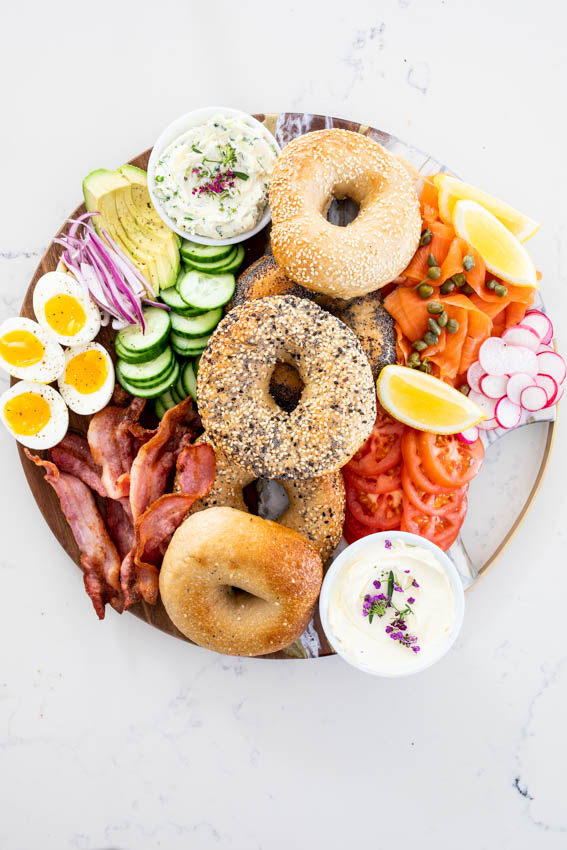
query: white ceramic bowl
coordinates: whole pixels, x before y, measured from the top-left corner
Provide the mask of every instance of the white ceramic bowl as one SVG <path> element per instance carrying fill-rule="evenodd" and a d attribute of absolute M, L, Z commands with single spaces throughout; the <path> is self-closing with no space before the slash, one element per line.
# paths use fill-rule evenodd
<path fill-rule="evenodd" d="M 153 191 L 155 170 L 157 162 L 162 152 L 177 138 L 188 130 L 200 125 L 216 115 L 225 115 L 231 117 L 241 117 L 270 142 L 274 144 L 279 154 L 281 149 L 273 135 L 267 130 L 265 126 L 243 111 L 227 107 L 205 107 L 186 114 L 173 121 L 160 135 L 153 147 L 148 166 L 147 175 L 148 188 L 152 202 L 158 214 L 169 227 L 180 236 L 200 244 L 211 245 L 227 245 L 241 242 L 257 233 L 267 225 L 272 217 L 268 203 L 262 217 L 255 227 L 241 234 L 229 238 L 219 239 L 192 234 L 180 229 L 176 222 L 167 215 Z"/>
<path fill-rule="evenodd" d="M 464 591 L 461 579 L 455 566 L 449 557 L 437 545 L 426 539 L 411 533 L 400 531 L 387 531 L 368 535 L 345 548 L 332 563 L 325 576 L 320 595 L 319 605 L 321 622 L 327 638 L 335 652 L 351 665 L 364 672 L 387 678 L 397 678 L 421 672 L 440 660 L 449 650 L 454 643 L 462 626 L 464 615 Z M 378 543 L 382 544 L 385 539 L 400 540 L 406 543 L 431 550 L 445 571 L 455 598 L 455 620 L 453 628 L 436 655 L 421 666 L 408 672 L 392 673 L 380 673 L 361 664 L 354 664 L 351 659 L 346 657 L 339 643 L 334 636 L 329 624 L 328 614 L 330 601 L 334 584 L 344 566 L 351 561 L 354 555 L 359 555 L 367 549 L 371 549 Z"/>

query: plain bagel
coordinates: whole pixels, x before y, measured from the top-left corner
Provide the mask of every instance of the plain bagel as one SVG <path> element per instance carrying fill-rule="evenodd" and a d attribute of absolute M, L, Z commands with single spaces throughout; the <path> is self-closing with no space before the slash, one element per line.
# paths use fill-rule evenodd
<path fill-rule="evenodd" d="M 326 129 L 308 133 L 293 140 L 285 147 L 276 162 L 271 181 L 269 197 L 272 216 L 271 242 L 274 256 L 286 275 L 308 289 L 339 298 L 353 298 L 378 289 L 396 278 L 408 264 L 417 249 L 421 230 L 420 208 L 413 181 L 404 165 L 375 141 L 360 133 L 339 129 Z M 327 222 L 326 214 L 332 199 L 352 198 L 359 206 L 358 216 L 344 228 Z"/>
<path fill-rule="evenodd" d="M 338 471 L 318 478 L 280 482 L 289 500 L 289 507 L 277 518 L 277 522 L 302 534 L 310 540 L 319 552 L 324 565 L 329 560 L 341 538 L 344 520 L 345 504 L 345 490 L 342 474 Z M 205 498 L 198 500 L 191 509 L 191 514 L 214 506 L 228 506 L 243 512 L 249 512 L 243 494 L 243 489 L 256 480 L 256 475 L 230 462 L 220 449 L 215 449 L 216 464 L 215 480 L 212 488 Z M 197 442 L 210 442 L 204 433 Z"/>
<path fill-rule="evenodd" d="M 339 469 L 350 459 L 370 434 L 376 415 L 376 394 L 371 369 L 356 337 L 343 323 L 310 301 L 292 296 L 274 296 L 250 301 L 228 312 L 211 337 L 199 364 L 197 392 L 202 423 L 214 445 L 222 450 L 230 461 L 252 472 L 257 478 L 286 479 L 314 478 Z M 276 361 L 292 362 L 304 383 L 303 395 L 294 410 L 287 412 L 279 407 L 269 393 L 270 377 Z"/>
<path fill-rule="evenodd" d="M 189 516 L 174 534 L 164 558 L 159 580 L 161 599 L 170 618 L 182 633 L 199 645 L 223 654 L 253 656 L 275 652 L 286 647 L 298 638 L 308 625 L 321 586 L 322 562 L 317 550 L 304 536 L 284 526 L 226 507 L 213 507 Z"/>

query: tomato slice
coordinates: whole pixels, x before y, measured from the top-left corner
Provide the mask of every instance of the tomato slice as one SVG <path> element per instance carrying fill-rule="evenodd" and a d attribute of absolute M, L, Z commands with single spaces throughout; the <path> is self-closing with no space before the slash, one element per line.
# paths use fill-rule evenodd
<path fill-rule="evenodd" d="M 441 486 L 430 479 L 424 470 L 418 442 L 418 432 L 412 429 L 407 429 L 404 434 L 401 441 L 401 448 L 403 459 L 403 464 L 412 479 L 420 489 L 426 492 L 437 494 L 449 493 L 455 488 L 450 486 Z"/>
<path fill-rule="evenodd" d="M 383 530 L 390 530 L 399 527 L 401 521 L 403 509 L 403 492 L 401 488 L 389 492 L 377 494 L 359 491 L 346 479 L 346 499 L 348 509 L 358 522 L 374 531 Z"/>
<path fill-rule="evenodd" d="M 350 472 L 368 478 L 375 478 L 400 463 L 401 457 L 400 439 L 406 428 L 403 424 L 394 420 L 379 407 L 377 417 L 370 436 L 366 442 L 344 468 Z"/>
<path fill-rule="evenodd" d="M 358 521 L 347 508 L 345 515 L 345 522 L 343 530 L 343 534 L 346 541 L 350 544 L 367 535 L 373 533 L 373 530 L 359 522 Z"/>
<path fill-rule="evenodd" d="M 445 516 L 459 509 L 462 501 L 466 494 L 468 489 L 468 485 L 463 486 L 462 488 L 454 489 L 447 493 L 431 493 L 424 490 L 420 487 L 418 483 L 414 482 L 405 465 L 402 471 L 402 484 L 404 495 L 411 503 L 415 507 L 422 512 L 431 516 Z"/>
<path fill-rule="evenodd" d="M 438 516 L 427 514 L 412 504 L 408 498 L 404 498 L 403 513 L 401 525 L 401 529 L 429 539 L 445 551 L 454 543 L 457 538 L 465 517 L 467 508 L 467 500 L 465 495 L 458 509 L 444 516 Z"/>
<path fill-rule="evenodd" d="M 398 463 L 390 469 L 374 478 L 367 478 L 356 474 L 346 467 L 343 469 L 343 473 L 356 488 L 360 491 L 377 494 L 390 492 L 401 487 L 402 478 L 401 475 L 401 464 Z"/>
<path fill-rule="evenodd" d="M 468 483 L 474 478 L 481 468 L 484 457 L 484 447 L 480 439 L 471 444 L 465 443 L 455 435 L 437 435 L 425 432 L 419 432 L 417 439 L 418 448 L 425 474 L 435 483 L 442 486 L 459 488 Z"/>

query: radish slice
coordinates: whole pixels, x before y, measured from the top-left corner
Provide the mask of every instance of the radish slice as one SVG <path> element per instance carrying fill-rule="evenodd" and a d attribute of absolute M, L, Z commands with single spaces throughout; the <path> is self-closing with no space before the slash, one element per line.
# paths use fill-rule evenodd
<path fill-rule="evenodd" d="M 506 395 L 508 381 L 509 379 L 507 375 L 485 375 L 480 380 L 480 392 L 484 395 L 491 399 L 499 399 Z"/>
<path fill-rule="evenodd" d="M 536 385 L 543 388 L 547 396 L 547 402 L 546 407 L 553 405 L 558 392 L 558 384 L 550 375 L 540 375 L 536 376 L 535 381 Z"/>
<path fill-rule="evenodd" d="M 564 388 L 560 387 L 558 391 L 557 395 L 554 401 L 554 404 L 558 404 L 562 397 L 564 393 Z"/>
<path fill-rule="evenodd" d="M 556 353 L 555 352 L 555 348 L 550 344 L 544 344 L 542 343 L 538 348 L 536 352 L 538 354 L 542 353 L 547 351 Z"/>
<path fill-rule="evenodd" d="M 480 380 L 486 373 L 478 361 L 470 366 L 467 372 L 467 382 L 472 390 L 478 393 L 481 393 L 480 384 Z"/>
<path fill-rule="evenodd" d="M 483 393 L 478 393 L 471 389 L 467 397 L 481 408 L 482 411 L 486 414 L 487 418 L 493 418 L 496 404 L 496 400 L 486 397 Z"/>
<path fill-rule="evenodd" d="M 501 339 L 509 345 L 522 346 L 536 351 L 540 344 L 540 338 L 535 330 L 527 326 L 516 325 L 507 329 L 502 335 Z"/>
<path fill-rule="evenodd" d="M 530 326 L 538 335 L 542 343 L 547 343 L 551 341 L 554 332 L 552 323 L 548 316 L 537 310 L 529 310 L 520 324 Z"/>
<path fill-rule="evenodd" d="M 497 402 L 495 409 L 495 417 L 500 427 L 507 429 L 510 429 L 518 425 L 520 421 L 522 412 L 520 405 L 511 402 L 506 395 Z"/>
<path fill-rule="evenodd" d="M 547 396 L 546 392 L 542 387 L 535 385 L 524 389 L 521 394 L 521 404 L 527 411 L 534 412 L 543 409 L 547 404 Z"/>
<path fill-rule="evenodd" d="M 567 371 L 565 361 L 561 355 L 554 351 L 545 351 L 537 355 L 538 373 L 551 376 L 559 386 L 565 379 Z"/>
<path fill-rule="evenodd" d="M 479 430 L 477 426 L 473 426 L 465 430 L 458 434 L 457 435 L 458 439 L 467 444 L 473 444 L 478 440 L 479 436 Z"/>
<path fill-rule="evenodd" d="M 499 423 L 493 416 L 492 418 L 481 421 L 483 422 L 478 423 L 477 427 L 482 430 L 487 431 L 493 430 L 499 427 Z"/>
<path fill-rule="evenodd" d="M 522 372 L 535 376 L 539 370 L 535 351 L 523 346 L 508 344 L 498 337 L 490 337 L 482 344 L 479 351 L 479 360 L 482 367 L 489 375 L 510 375 Z"/>
<path fill-rule="evenodd" d="M 519 405 L 521 393 L 524 389 L 535 384 L 535 378 L 525 373 L 517 373 L 508 379 L 506 393 L 509 400 L 514 403 Z"/>

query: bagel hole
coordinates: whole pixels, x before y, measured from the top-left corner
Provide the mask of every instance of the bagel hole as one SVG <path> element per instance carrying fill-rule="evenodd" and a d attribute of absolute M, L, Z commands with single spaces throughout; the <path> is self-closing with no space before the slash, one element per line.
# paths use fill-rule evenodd
<path fill-rule="evenodd" d="M 293 364 L 278 360 L 275 364 L 270 378 L 269 391 L 271 396 L 278 406 L 286 412 L 290 413 L 298 406 L 304 388 L 304 384 L 298 371 Z"/>
<path fill-rule="evenodd" d="M 346 226 L 356 219 L 360 208 L 358 203 L 349 197 L 344 198 L 334 198 L 329 205 L 327 212 L 327 219 L 331 224 L 342 227 Z"/>
<path fill-rule="evenodd" d="M 226 593 L 234 602 L 238 603 L 257 598 L 252 594 L 245 590 L 239 587 L 235 586 L 225 585 Z"/>
<path fill-rule="evenodd" d="M 243 490 L 243 497 L 246 505 L 250 513 L 259 516 L 263 519 L 275 521 L 290 507 L 289 499 L 285 490 L 278 481 L 266 479 L 259 479 L 247 485 Z"/>

